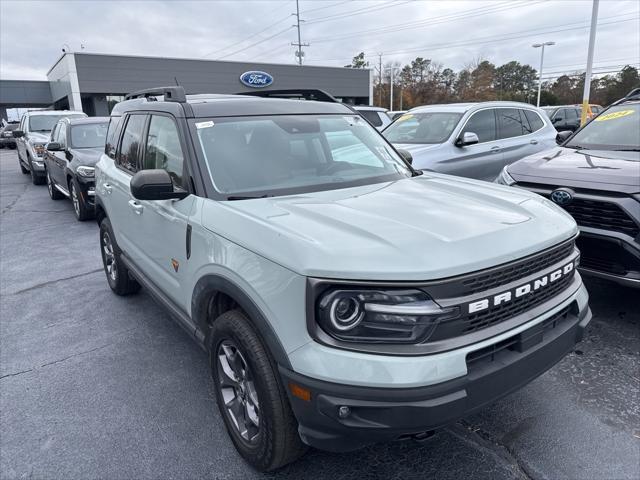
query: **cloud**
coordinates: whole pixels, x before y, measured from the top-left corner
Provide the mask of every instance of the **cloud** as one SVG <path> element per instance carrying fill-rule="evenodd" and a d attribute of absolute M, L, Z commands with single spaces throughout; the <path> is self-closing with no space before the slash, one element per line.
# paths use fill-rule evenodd
<path fill-rule="evenodd" d="M 45 79 L 47 71 L 59 57 L 64 43 L 77 51 L 83 43 L 87 52 L 213 59 L 223 57 L 230 60 L 293 63 L 296 37 L 293 0 L 255 1 L 54 1 L 0 1 L 0 79 Z M 538 66 L 540 52 L 530 46 L 534 42 L 553 40 L 558 44 L 547 50 L 544 69 L 550 73 L 585 69 L 591 2 L 586 0 L 480 1 L 369 1 L 301 0 L 302 40 L 311 44 L 305 51 L 307 64 L 342 66 L 361 50 L 373 64 L 378 61 L 377 52 L 383 52 L 383 61 L 407 62 L 420 55 L 457 70 L 480 56 L 498 64 L 513 60 Z M 595 56 L 595 66 L 616 68 L 622 64 L 640 64 L 640 5 L 636 0 L 601 1 Z"/>

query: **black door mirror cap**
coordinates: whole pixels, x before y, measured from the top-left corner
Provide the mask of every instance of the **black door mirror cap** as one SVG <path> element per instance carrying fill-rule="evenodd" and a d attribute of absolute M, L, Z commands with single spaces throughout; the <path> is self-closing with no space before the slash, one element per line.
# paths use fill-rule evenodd
<path fill-rule="evenodd" d="M 64 150 L 61 144 L 57 142 L 50 142 L 46 144 L 45 148 L 49 151 L 60 151 Z"/>
<path fill-rule="evenodd" d="M 567 141 L 568 138 L 572 136 L 574 132 L 570 130 L 566 130 L 564 131 L 558 132 L 556 136 L 556 142 L 559 146 L 560 145 Z"/>
<path fill-rule="evenodd" d="M 12 133 L 13 138 L 19 138 L 24 137 L 24 131 L 20 130 L 13 130 Z"/>
<path fill-rule="evenodd" d="M 148 169 L 139 171 L 131 178 L 130 185 L 131 193 L 133 197 L 139 200 L 162 200 L 175 199 L 180 200 L 188 196 L 190 192 L 180 189 L 175 189 L 171 178 L 168 172 L 162 169 Z"/>
<path fill-rule="evenodd" d="M 397 153 L 410 165 L 411 165 L 413 160 L 412 156 L 410 152 L 404 149 L 396 148 Z"/>

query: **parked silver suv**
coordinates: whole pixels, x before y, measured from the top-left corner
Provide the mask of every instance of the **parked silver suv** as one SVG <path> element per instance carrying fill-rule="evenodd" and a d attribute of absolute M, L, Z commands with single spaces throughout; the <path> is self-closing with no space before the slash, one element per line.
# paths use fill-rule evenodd
<path fill-rule="evenodd" d="M 459 104 L 433 105 L 414 108 L 393 122 L 382 134 L 397 147 L 410 152 L 413 157 L 413 166 L 417 168 L 489 181 L 493 181 L 505 166 L 526 156 L 555 146 L 557 132 L 546 115 L 540 110 L 528 104 L 513 102 L 484 102 Z"/>
<path fill-rule="evenodd" d="M 87 116 L 84 112 L 72 111 L 39 110 L 37 111 L 29 111 L 23 114 L 18 129 L 13 131 L 13 135 L 16 139 L 17 153 L 19 163 L 21 171 L 25 174 L 30 173 L 34 185 L 44 184 L 46 179 L 46 172 L 43 157 L 45 146 L 50 140 L 51 131 L 58 121 L 63 118 L 78 118 Z"/>
<path fill-rule="evenodd" d="M 108 284 L 117 295 L 134 293 L 143 285 L 177 320 L 180 325 L 208 352 L 218 407 L 231 438 L 241 455 L 258 470 L 272 470 L 298 458 L 308 445 L 332 451 L 353 450 L 375 442 L 407 438 L 420 439 L 533 380 L 573 349 L 591 318 L 586 291 L 576 270 L 579 254 L 574 245 L 578 226 L 564 210 L 532 192 L 456 177 L 415 171 L 367 121 L 342 104 L 228 95 L 186 96 L 179 86 L 134 93 L 113 108 L 105 151 L 96 167 L 96 213 L 100 228 L 100 245 Z"/>

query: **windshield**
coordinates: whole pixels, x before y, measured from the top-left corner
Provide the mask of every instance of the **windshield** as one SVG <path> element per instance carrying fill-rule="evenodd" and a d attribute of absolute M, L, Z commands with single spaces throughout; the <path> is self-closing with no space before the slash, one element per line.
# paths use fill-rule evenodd
<path fill-rule="evenodd" d="M 105 145 L 106 132 L 108 127 L 108 122 L 102 123 L 90 123 L 71 126 L 71 147 L 80 149 L 83 148 L 91 148 L 104 147 Z"/>
<path fill-rule="evenodd" d="M 50 132 L 58 121 L 63 118 L 84 118 L 86 115 L 78 114 L 65 114 L 61 115 L 33 115 L 29 117 L 29 132 Z"/>
<path fill-rule="evenodd" d="M 436 112 L 426 112 L 422 113 L 410 113 L 403 115 L 382 132 L 388 140 L 393 143 L 428 144 L 436 144 L 445 142 L 450 136 L 462 116 L 462 113 Z"/>
<path fill-rule="evenodd" d="M 8 124 L 4 129 L 4 131 L 12 131 L 17 129 L 19 125 L 20 124 L 15 124 L 11 123 L 13 124 Z"/>
<path fill-rule="evenodd" d="M 230 198 L 241 199 L 245 197 L 282 195 L 335 189 L 395 180 L 411 176 L 411 171 L 387 142 L 362 117 L 355 115 L 284 115 L 278 116 L 201 119 L 194 121 L 195 131 L 204 155 L 208 169 L 216 190 Z"/>
<path fill-rule="evenodd" d="M 542 109 L 550 118 L 553 114 L 557 109 L 557 107 L 546 107 L 542 108 Z"/>
<path fill-rule="evenodd" d="M 610 108 L 577 132 L 565 146 L 570 148 L 583 149 L 640 151 L 640 104 L 634 104 L 618 105 Z"/>

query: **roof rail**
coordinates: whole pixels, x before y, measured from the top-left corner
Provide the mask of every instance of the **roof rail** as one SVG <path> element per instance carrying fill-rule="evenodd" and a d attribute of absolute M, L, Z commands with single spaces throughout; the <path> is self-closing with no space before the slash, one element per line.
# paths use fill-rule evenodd
<path fill-rule="evenodd" d="M 155 96 L 164 96 L 164 101 L 183 103 L 187 102 L 184 88 L 181 86 L 168 86 L 166 87 L 159 87 L 141 90 L 125 95 L 125 100 L 128 100 L 138 98 L 147 98 Z"/>
<path fill-rule="evenodd" d="M 237 95 L 244 95 L 273 98 L 285 98 L 310 100 L 334 103 L 342 103 L 330 94 L 322 90 L 316 89 L 288 89 L 280 90 L 268 89 L 270 90 L 265 90 L 242 92 L 237 93 Z"/>

